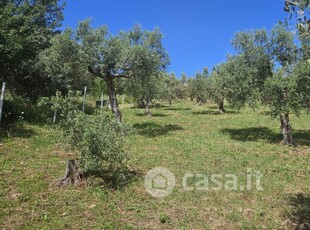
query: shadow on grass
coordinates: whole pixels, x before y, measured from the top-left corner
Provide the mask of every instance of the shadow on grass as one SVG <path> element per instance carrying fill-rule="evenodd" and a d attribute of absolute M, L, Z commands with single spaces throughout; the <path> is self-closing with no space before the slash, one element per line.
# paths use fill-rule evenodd
<path fill-rule="evenodd" d="M 167 107 L 169 108 L 165 108 L 165 110 L 176 111 L 188 111 L 193 109 L 190 108 L 183 108 L 173 107 L 171 108 Z"/>
<path fill-rule="evenodd" d="M 177 125 L 167 124 L 169 125 L 163 125 L 157 124 L 153 122 L 147 122 L 142 124 L 138 123 L 134 124 L 133 126 L 137 131 L 138 134 L 141 135 L 148 137 L 154 137 L 166 135 L 173 131 L 184 130 L 181 126 Z"/>
<path fill-rule="evenodd" d="M 167 117 L 171 115 L 159 113 L 154 113 L 150 112 L 152 113 L 152 117 Z M 149 117 L 147 116 L 143 113 L 139 113 L 137 114 L 136 115 L 136 116 L 143 117 Z"/>
<path fill-rule="evenodd" d="M 245 142 L 246 141 L 254 141 L 265 140 L 269 142 L 270 143 L 280 143 L 282 139 L 282 135 L 279 129 L 279 133 L 277 133 L 273 132 L 273 131 L 266 127 L 250 127 L 252 128 L 232 129 L 222 129 L 221 132 L 225 134 L 229 134 L 232 139 Z M 310 146 L 310 130 L 294 130 L 293 133 L 293 138 L 295 142 L 297 145 Z"/>
<path fill-rule="evenodd" d="M 211 110 L 215 110 L 220 108 L 219 107 L 214 105 L 207 105 L 207 108 Z M 226 109 L 226 106 L 225 107 Z"/>
<path fill-rule="evenodd" d="M 209 110 L 205 110 L 203 111 L 193 112 L 194 115 L 220 115 L 223 113 L 218 112 L 220 111 Z M 224 113 L 223 114 L 237 114 L 240 112 L 232 111 L 227 111 Z"/>
<path fill-rule="evenodd" d="M 293 137 L 296 142 L 297 145 L 310 146 L 310 130 L 298 130 L 294 131 L 293 129 Z"/>
<path fill-rule="evenodd" d="M 310 229 L 310 195 L 306 196 L 302 194 L 297 195 L 289 198 L 290 204 L 292 208 L 292 212 L 288 213 L 289 218 L 293 223 L 297 225 L 295 229 Z"/>
<path fill-rule="evenodd" d="M 162 104 L 161 104 L 157 106 L 153 104 L 151 106 L 150 104 L 150 109 L 157 110 L 169 108 L 169 106 Z M 138 106 L 136 105 L 129 108 L 130 109 L 141 109 L 145 110 L 145 106 Z"/>
<path fill-rule="evenodd" d="M 22 125 L 14 126 L 16 125 L 6 125 L 0 128 L 0 142 L 8 139 L 13 137 L 24 138 L 29 138 L 37 134 L 36 132 L 31 129 L 29 129 L 25 127 Z"/>
<path fill-rule="evenodd" d="M 103 172 L 97 171 L 90 171 L 84 174 L 83 177 L 91 179 L 91 183 L 98 186 L 102 186 L 106 187 L 110 189 L 120 190 L 125 188 L 130 184 L 137 181 L 141 178 L 142 178 L 144 174 L 140 172 L 135 171 L 126 169 L 123 170 L 115 171 L 106 172 L 108 171 Z"/>
<path fill-rule="evenodd" d="M 215 105 L 216 104 L 214 104 L 206 103 L 202 105 L 205 105 L 207 109 L 214 110 L 219 110 L 219 106 Z M 225 103 L 224 107 L 226 110 L 229 109 L 233 110 L 234 108 L 231 106 L 227 104 L 227 106 Z"/>
<path fill-rule="evenodd" d="M 252 141 L 267 140 L 268 142 L 275 143 L 280 141 L 282 136 L 281 135 L 281 134 L 274 133 L 273 131 L 266 127 L 250 127 L 252 128 L 232 129 L 222 129 L 221 132 L 225 134 L 229 134 L 232 139 L 239 141 Z"/>

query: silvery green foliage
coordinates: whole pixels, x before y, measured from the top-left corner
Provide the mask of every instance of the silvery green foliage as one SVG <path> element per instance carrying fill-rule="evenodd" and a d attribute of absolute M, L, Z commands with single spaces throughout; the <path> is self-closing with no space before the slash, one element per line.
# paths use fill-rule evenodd
<path fill-rule="evenodd" d="M 193 99 L 195 98 L 197 103 L 204 103 L 209 99 L 208 96 L 208 76 L 206 73 L 200 74 L 202 73 L 197 73 L 195 77 L 196 78 L 190 78 L 188 81 L 188 89 L 190 98 Z"/>
<path fill-rule="evenodd" d="M 81 112 L 77 112 L 74 117 L 70 117 L 66 125 L 63 127 L 62 142 L 70 146 L 72 150 L 78 152 L 79 156 L 79 167 L 82 173 L 92 173 L 94 172 L 101 175 L 122 170 L 125 166 L 127 155 L 124 150 L 127 135 L 131 133 L 131 127 L 124 123 L 120 123 L 115 120 L 112 115 L 103 110 L 99 110 L 93 115 L 88 115 Z"/>
<path fill-rule="evenodd" d="M 67 95 L 64 96 L 60 91 L 56 91 L 56 94 L 50 98 L 44 97 L 40 98 L 39 103 L 38 101 L 38 106 L 44 106 L 48 105 L 50 107 L 51 111 L 52 112 L 57 111 L 60 115 L 60 116 L 66 120 L 70 117 L 74 117 L 74 114 L 78 112 L 79 108 L 78 109 L 79 103 L 79 96 L 82 92 L 69 90 Z"/>
<path fill-rule="evenodd" d="M 208 97 L 213 100 L 216 104 L 223 102 L 226 97 L 229 86 L 227 83 L 227 78 L 228 74 L 225 71 L 225 63 L 215 66 L 209 78 L 208 79 L 207 89 Z"/>
<path fill-rule="evenodd" d="M 162 98 L 170 103 L 177 98 L 178 88 L 178 83 L 179 83 L 177 79 L 173 73 L 171 74 L 165 74 L 163 77 L 162 94 Z"/>
<path fill-rule="evenodd" d="M 296 91 L 296 83 L 293 83 L 294 79 L 292 73 L 298 60 L 302 56 L 298 54 L 298 48 L 294 43 L 294 36 L 292 32 L 286 30 L 284 26 L 280 24 L 274 27 L 269 35 L 266 30 L 260 30 L 240 32 L 236 34 L 233 40 L 233 45 L 238 53 L 234 56 L 229 57 L 227 61 L 221 68 L 227 75 L 226 79 L 228 88 L 226 95 L 228 100 L 233 107 L 240 108 L 246 105 L 253 107 L 257 106 L 259 102 L 262 102 L 271 108 L 272 111 L 279 114 L 285 106 L 288 109 L 289 104 L 292 111 L 297 112 L 297 103 L 287 103 L 286 96 L 294 97 L 289 100 L 298 101 L 297 94 L 293 93 L 285 93 Z M 279 92 L 277 97 L 274 95 Z"/>
<path fill-rule="evenodd" d="M 309 21 L 308 17 L 310 6 L 310 1 L 308 0 L 286 0 L 285 3 L 285 7 L 284 9 L 285 11 L 290 13 L 290 19 L 292 19 L 293 14 L 295 14 L 296 20 L 298 23 L 298 25 L 302 25 L 303 26 L 305 30 L 309 30 Z"/>
<path fill-rule="evenodd" d="M 122 31 L 116 35 L 109 34 L 107 26 L 102 26 L 98 28 L 92 28 L 90 20 L 86 20 L 80 23 L 76 31 L 76 41 L 79 45 L 81 51 L 85 56 L 84 62 L 88 68 L 89 72 L 105 81 L 110 101 L 111 109 L 118 121 L 122 121 L 122 115 L 119 109 L 117 98 L 117 90 L 119 87 L 119 79 L 127 79 L 135 77 L 138 84 L 138 89 L 132 89 L 136 93 L 143 94 L 149 98 L 151 95 L 144 94 L 152 94 L 154 76 L 165 70 L 169 62 L 168 55 L 162 44 L 162 34 L 157 28 L 153 31 L 148 31 L 142 30 L 141 26 L 137 25 L 131 30 L 126 32 Z M 145 93 L 139 91 L 147 91 Z M 131 86 L 134 86 L 131 81 Z"/>
<path fill-rule="evenodd" d="M 279 70 L 272 78 L 268 78 L 265 83 L 264 98 L 264 103 L 270 107 L 272 116 L 277 117 L 279 114 L 284 113 L 293 112 L 298 116 L 300 112 L 300 107 L 298 91 L 296 79 L 294 75 L 290 75 L 283 77 L 283 70 Z"/>
<path fill-rule="evenodd" d="M 297 92 L 299 96 L 299 101 L 302 107 L 308 109 L 306 110 L 310 111 L 310 60 L 303 60 L 305 61 L 300 61 L 296 67 L 295 68 L 293 73 L 295 76 L 297 84 Z"/>
<path fill-rule="evenodd" d="M 126 93 L 133 98 L 138 105 L 145 105 L 147 100 L 151 101 L 160 97 L 163 86 L 162 77 L 159 75 L 151 75 L 143 78 L 134 76 L 131 79 L 126 81 L 125 86 Z"/>

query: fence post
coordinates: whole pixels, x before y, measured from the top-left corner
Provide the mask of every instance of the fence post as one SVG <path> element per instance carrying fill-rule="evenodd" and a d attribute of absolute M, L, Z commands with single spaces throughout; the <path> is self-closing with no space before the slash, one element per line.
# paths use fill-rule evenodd
<path fill-rule="evenodd" d="M 84 91 L 83 105 L 82 110 L 84 113 L 85 108 L 86 96 L 87 86 L 85 86 Z"/>
<path fill-rule="evenodd" d="M 57 114 L 57 110 L 54 111 L 53 120 L 53 124 L 57 123 L 56 122 Z"/>
<path fill-rule="evenodd" d="M 102 92 L 101 97 L 101 108 L 103 108 L 103 102 L 104 94 Z"/>
<path fill-rule="evenodd" d="M 6 83 L 4 82 L 3 81 L 1 94 L 0 101 L 0 123 L 1 125 L 2 112 L 3 108 L 3 104 L 5 95 Z"/>

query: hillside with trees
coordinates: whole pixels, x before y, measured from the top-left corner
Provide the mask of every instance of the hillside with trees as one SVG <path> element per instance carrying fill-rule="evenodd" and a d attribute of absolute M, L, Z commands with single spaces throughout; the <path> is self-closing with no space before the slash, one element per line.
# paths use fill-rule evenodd
<path fill-rule="evenodd" d="M 284 0 L 282 12 L 286 12 L 286 16 L 270 29 L 259 28 L 237 31 L 231 39 L 231 51 L 217 64 L 207 67 L 207 63 L 191 76 L 183 72 L 176 73 L 170 68 L 174 60 L 163 31 L 159 27 L 150 28 L 137 23 L 127 29 L 115 31 L 113 27 L 88 18 L 71 27 L 62 26 L 67 13 L 65 2 L 61 0 L 6 0 L 0 2 L 0 82 L 2 86 L 0 101 L 0 225 L 4 229 L 231 229 L 310 229 L 310 37 L 310 0 Z M 195 62 L 195 57 L 186 57 L 189 62 Z"/>

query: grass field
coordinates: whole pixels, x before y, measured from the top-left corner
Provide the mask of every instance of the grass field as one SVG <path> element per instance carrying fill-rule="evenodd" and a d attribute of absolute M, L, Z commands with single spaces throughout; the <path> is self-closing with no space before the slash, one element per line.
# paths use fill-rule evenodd
<path fill-rule="evenodd" d="M 17 128 L 1 128 L 1 141 L 4 145 L 0 147 L 0 223 L 2 229 L 299 229 L 310 229 L 310 115 L 305 113 L 299 118 L 292 115 L 291 120 L 295 139 L 299 145 L 295 147 L 282 146 L 280 142 L 281 138 L 278 120 L 270 117 L 267 110 L 262 108 L 257 111 L 246 109 L 239 112 L 228 109 L 227 114 L 219 114 L 215 105 L 196 106 L 192 102 L 176 103 L 171 111 L 166 106 L 158 110 L 153 109 L 154 117 L 143 117 L 143 110 L 127 108 L 123 111 L 125 121 L 133 125 L 135 132 L 131 137 L 127 147 L 130 158 L 129 165 L 132 176 L 123 184 L 117 188 L 112 188 L 98 180 L 88 180 L 82 185 L 78 187 L 59 188 L 56 184 L 57 179 L 63 176 L 67 159 L 74 158 L 74 154 L 62 151 L 57 142 L 56 130 L 50 125 L 43 125 L 25 123 Z M 254 189 L 242 191 L 228 191 L 224 189 L 217 191 L 210 189 L 203 191 L 184 191 L 181 178 L 187 173 L 211 175 L 216 174 L 235 174 L 241 182 L 246 180 L 248 168 L 263 173 L 262 183 L 263 191 Z M 172 193 L 164 198 L 156 198 L 147 193 L 144 184 L 144 175 L 151 169 L 159 166 L 167 168 L 175 175 L 176 186 Z"/>

